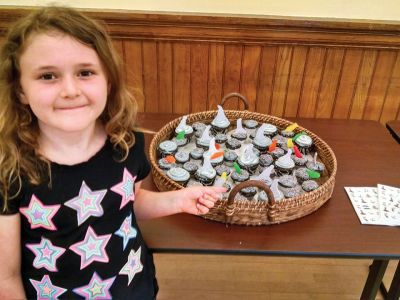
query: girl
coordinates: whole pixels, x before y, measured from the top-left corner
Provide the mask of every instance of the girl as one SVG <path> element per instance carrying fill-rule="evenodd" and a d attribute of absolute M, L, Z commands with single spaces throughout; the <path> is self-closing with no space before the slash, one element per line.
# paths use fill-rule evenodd
<path fill-rule="evenodd" d="M 112 297 L 120 299 L 155 299 L 157 289 L 153 259 L 144 242 L 137 224 L 137 219 L 154 218 L 182 212 L 197 214 L 207 213 L 224 189 L 209 187 L 188 188 L 172 192 L 156 193 L 140 189 L 141 180 L 147 176 L 150 168 L 144 152 L 144 135 L 135 131 L 136 104 L 122 81 L 121 70 L 109 37 L 98 24 L 73 9 L 52 7 L 38 10 L 18 22 L 10 31 L 2 48 L 0 64 L 0 242 L 0 299 L 38 298 L 43 299 L 67 298 L 108 299 Z"/>

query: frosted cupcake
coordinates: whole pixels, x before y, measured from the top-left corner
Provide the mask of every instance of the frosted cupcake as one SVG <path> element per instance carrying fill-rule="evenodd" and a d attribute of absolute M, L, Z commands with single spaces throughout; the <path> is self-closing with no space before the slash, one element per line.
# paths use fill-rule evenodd
<path fill-rule="evenodd" d="M 250 129 L 254 129 L 258 126 L 258 122 L 254 120 L 248 119 L 247 120 L 243 120 L 243 126 L 246 128 Z"/>
<path fill-rule="evenodd" d="M 158 160 L 158 166 L 163 170 L 168 170 L 172 167 L 174 167 L 177 165 L 173 162 L 168 160 L 167 158 L 163 157 Z"/>
<path fill-rule="evenodd" d="M 189 161 L 189 154 L 188 152 L 183 150 L 179 150 L 175 155 L 174 157 L 175 157 L 177 163 L 183 164 L 188 161 Z"/>
<path fill-rule="evenodd" d="M 314 159 L 311 161 L 307 162 L 306 167 L 311 170 L 316 171 L 322 174 L 325 169 L 325 165 L 321 162 L 317 161 L 317 151 L 314 155 Z"/>
<path fill-rule="evenodd" d="M 190 152 L 190 157 L 195 160 L 199 160 L 203 158 L 204 150 L 203 148 L 195 148 L 191 151 Z"/>
<path fill-rule="evenodd" d="M 213 120 L 212 119 L 211 125 L 214 132 L 216 133 L 220 132 L 225 133 L 227 129 L 230 125 L 230 121 L 227 118 L 222 107 L 223 106 L 217 105 L 218 109 L 217 114 Z"/>
<path fill-rule="evenodd" d="M 221 150 L 216 149 L 215 138 L 211 138 L 210 144 L 209 145 L 209 149 L 203 154 L 203 158 L 208 157 L 212 165 L 213 167 L 222 163 L 224 159 L 224 152 Z"/>
<path fill-rule="evenodd" d="M 223 164 L 216 166 L 215 169 L 218 175 L 220 176 L 224 173 L 226 173 L 226 175 L 230 175 L 231 171 L 231 168 Z"/>
<path fill-rule="evenodd" d="M 275 125 L 267 123 L 265 123 L 263 125 L 265 124 L 264 129 L 264 135 L 265 135 L 272 139 L 272 137 L 273 137 L 278 133 L 278 129 Z"/>
<path fill-rule="evenodd" d="M 313 145 L 313 141 L 312 141 L 311 137 L 305 134 L 300 134 L 300 135 L 294 138 L 293 137 L 294 142 L 297 146 L 300 152 L 304 154 L 308 154 L 310 151 Z"/>
<path fill-rule="evenodd" d="M 303 182 L 301 188 L 302 186 L 302 188 L 305 192 L 309 192 L 314 190 L 318 188 L 319 186 L 317 182 L 313 180 L 308 180 Z"/>
<path fill-rule="evenodd" d="M 269 153 L 274 157 L 272 158 L 278 159 L 284 155 L 285 155 L 285 151 L 281 148 L 277 147 L 271 152 Z"/>
<path fill-rule="evenodd" d="M 275 161 L 275 167 L 278 174 L 278 175 L 282 175 L 289 174 L 294 170 L 295 164 L 291 157 L 292 150 L 290 148 L 287 153 L 283 156 L 279 158 Z"/>
<path fill-rule="evenodd" d="M 227 142 L 227 138 L 226 134 L 221 133 L 217 133 L 215 136 L 215 142 L 221 145 L 225 144 L 226 140 Z"/>
<path fill-rule="evenodd" d="M 212 185 L 216 177 L 216 172 L 214 168 L 212 166 L 209 158 L 205 156 L 203 164 L 195 173 L 195 179 L 202 183 L 204 185 L 208 185 L 206 186 Z"/>
<path fill-rule="evenodd" d="M 267 167 L 271 165 L 274 161 L 273 157 L 269 154 L 261 154 L 259 158 L 259 162 L 260 166 L 265 167 Z"/>
<path fill-rule="evenodd" d="M 305 166 L 308 160 L 307 159 L 305 156 L 299 157 L 298 157 L 295 155 L 293 153 L 291 157 L 295 163 L 296 166 Z"/>
<path fill-rule="evenodd" d="M 310 179 L 309 172 L 308 174 L 308 169 L 303 167 L 304 168 L 299 168 L 294 171 L 294 175 L 295 175 L 299 183 L 301 183 Z"/>
<path fill-rule="evenodd" d="M 268 125 L 266 124 L 262 124 L 256 132 L 255 136 L 252 142 L 252 143 L 254 146 L 254 147 L 263 152 L 267 150 L 267 148 L 271 145 L 272 141 L 270 138 L 265 136 L 264 133 L 264 128 Z"/>
<path fill-rule="evenodd" d="M 239 173 L 235 170 L 236 171 L 232 171 L 231 176 L 232 180 L 236 183 L 244 182 L 244 181 L 248 180 L 250 176 L 248 171 L 244 170 L 240 170 L 242 171 Z"/>
<path fill-rule="evenodd" d="M 207 125 L 202 134 L 200 138 L 196 139 L 196 146 L 199 147 L 206 149 L 210 148 L 209 147 L 210 142 L 212 138 L 211 134 L 210 136 L 210 132 L 211 126 L 209 125 Z"/>
<path fill-rule="evenodd" d="M 250 171 L 248 172 L 253 173 L 257 167 L 259 163 L 259 158 L 253 151 L 253 145 L 251 144 L 247 144 L 243 146 L 242 154 L 238 157 L 238 163 L 240 167 L 244 169 Z"/>
<path fill-rule="evenodd" d="M 173 138 L 172 137 L 172 141 L 176 143 L 178 147 L 182 147 L 186 145 L 188 142 L 189 141 L 188 138 L 185 137 L 181 137 L 177 136 Z"/>
<path fill-rule="evenodd" d="M 274 179 L 270 187 L 272 193 L 274 197 L 274 200 L 277 201 L 284 199 L 284 197 L 283 193 L 279 190 L 278 185 L 278 179 Z"/>
<path fill-rule="evenodd" d="M 190 176 L 189 172 L 182 168 L 178 167 L 173 167 L 167 171 L 167 176 L 171 179 L 175 181 L 177 183 L 183 186 L 185 186 L 188 181 L 190 177 Z"/>
<path fill-rule="evenodd" d="M 251 176 L 250 180 L 256 180 L 264 182 L 266 185 L 270 186 L 272 183 L 271 175 L 273 171 L 274 167 L 273 165 L 272 165 L 267 168 L 264 169 L 259 175 L 255 175 Z"/>
<path fill-rule="evenodd" d="M 199 166 L 195 162 L 191 161 L 190 161 L 183 163 L 183 168 L 187 171 L 188 171 L 190 175 L 194 175 L 196 171 L 197 171 Z"/>
<path fill-rule="evenodd" d="M 192 126 L 188 125 L 187 125 L 186 121 L 188 116 L 187 115 L 183 116 L 180 122 L 176 128 L 175 131 L 176 136 L 182 132 L 184 132 L 184 136 L 189 139 L 193 134 L 194 131 Z"/>
<path fill-rule="evenodd" d="M 233 150 L 237 149 L 241 147 L 241 142 L 238 140 L 234 138 L 229 138 L 231 139 L 228 139 L 225 145 L 226 145 L 226 148 Z"/>
<path fill-rule="evenodd" d="M 242 126 L 242 119 L 240 118 L 238 119 L 237 120 L 237 125 L 236 129 L 232 132 L 231 136 L 236 139 L 242 141 L 246 139 L 247 137 L 247 132 Z"/>
<path fill-rule="evenodd" d="M 253 200 L 253 199 L 257 192 L 257 188 L 255 187 L 250 186 L 245 188 L 244 188 L 240 190 L 240 194 L 247 198 L 249 200 Z"/>
<path fill-rule="evenodd" d="M 166 141 L 161 142 L 158 147 L 158 151 L 160 156 L 163 157 L 170 155 L 174 155 L 177 151 L 178 147 L 176 143 L 170 140 L 166 140 Z"/>
<path fill-rule="evenodd" d="M 224 160 L 226 165 L 229 166 L 233 166 L 233 163 L 237 160 L 238 156 L 235 151 L 227 150 L 229 151 L 225 151 L 224 156 Z"/>

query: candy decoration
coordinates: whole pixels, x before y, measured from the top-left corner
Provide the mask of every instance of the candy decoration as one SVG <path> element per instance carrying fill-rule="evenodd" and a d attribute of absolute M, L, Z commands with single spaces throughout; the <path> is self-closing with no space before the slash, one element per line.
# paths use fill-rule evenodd
<path fill-rule="evenodd" d="M 182 132 L 179 132 L 176 138 L 177 140 L 181 140 L 184 139 L 185 135 L 185 131 L 180 131 Z"/>
<path fill-rule="evenodd" d="M 269 146 L 269 150 L 267 151 L 272 152 L 275 150 L 277 144 L 277 140 L 275 138 L 272 142 L 273 143 Z"/>
<path fill-rule="evenodd" d="M 312 179 L 316 179 L 320 178 L 320 174 L 318 172 L 311 170 L 307 169 L 308 176 Z"/>
<path fill-rule="evenodd" d="M 298 137 L 299 138 L 302 134 L 303 135 L 307 134 L 303 131 L 297 134 L 293 137 L 293 141 L 296 141 Z"/>
<path fill-rule="evenodd" d="M 302 158 L 302 154 L 301 153 L 297 147 L 297 146 L 292 147 L 294 148 L 294 152 L 296 157 L 298 158 Z"/>
<path fill-rule="evenodd" d="M 294 145 L 292 140 L 290 137 L 287 141 L 287 144 L 288 148 L 293 148 Z"/>
<path fill-rule="evenodd" d="M 233 166 L 235 170 L 238 174 L 241 174 L 241 169 L 237 163 L 235 162 L 234 161 Z"/>
<path fill-rule="evenodd" d="M 175 156 L 169 155 L 165 157 L 165 159 L 168 163 L 172 163 L 171 164 L 176 162 L 176 159 L 173 157 Z"/>
<path fill-rule="evenodd" d="M 226 172 L 222 172 L 221 177 L 222 179 L 226 180 L 227 178 L 227 173 Z"/>
<path fill-rule="evenodd" d="M 218 151 L 220 152 L 216 152 L 212 155 L 211 155 L 210 159 L 212 160 L 224 155 L 224 152 L 222 151 Z"/>
<path fill-rule="evenodd" d="M 221 147 L 220 144 L 217 144 L 216 142 L 215 147 L 218 151 Z"/>
<path fill-rule="evenodd" d="M 294 123 L 290 125 L 284 130 L 290 132 L 291 132 L 296 128 L 298 127 L 298 124 L 296 123 Z"/>

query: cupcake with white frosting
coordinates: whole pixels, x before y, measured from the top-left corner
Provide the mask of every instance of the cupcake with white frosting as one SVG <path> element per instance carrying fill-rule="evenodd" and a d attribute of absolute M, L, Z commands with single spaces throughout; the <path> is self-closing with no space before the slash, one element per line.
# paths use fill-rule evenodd
<path fill-rule="evenodd" d="M 275 161 L 275 167 L 278 174 L 279 175 L 289 174 L 294 170 L 295 164 L 291 157 L 292 150 L 290 148 L 287 153 Z"/>
<path fill-rule="evenodd" d="M 211 125 L 214 132 L 216 133 L 220 132 L 225 133 L 229 126 L 230 126 L 230 122 L 227 118 L 223 109 L 222 106 L 218 105 L 218 109 L 217 114 L 213 120 L 212 119 Z"/>
<path fill-rule="evenodd" d="M 177 151 L 178 147 L 176 143 L 170 140 L 166 140 L 166 141 L 161 142 L 158 147 L 158 151 L 160 156 L 163 157 L 170 155 L 174 155 Z"/>
<path fill-rule="evenodd" d="M 199 147 L 206 149 L 210 148 L 209 147 L 210 142 L 212 138 L 211 134 L 210 133 L 211 126 L 209 125 L 207 125 L 202 134 L 201 137 L 196 139 L 196 146 Z"/>
<path fill-rule="evenodd" d="M 183 116 L 180 122 L 176 128 L 175 131 L 176 136 L 177 135 L 184 131 L 184 136 L 189 139 L 193 134 L 194 132 L 193 127 L 189 125 L 186 123 L 187 121 L 188 116 L 187 115 Z"/>
<path fill-rule="evenodd" d="M 238 158 L 238 163 L 241 168 L 247 170 L 251 173 L 253 173 L 257 167 L 259 163 L 259 157 L 254 153 L 253 148 L 253 144 L 247 144 L 242 147 L 242 153 Z"/>
<path fill-rule="evenodd" d="M 189 158 L 189 154 L 188 152 L 183 150 L 178 150 L 180 151 L 176 152 L 174 157 L 175 157 L 177 163 L 182 164 L 186 163 L 185 162 L 189 161 L 190 157 Z"/>
<path fill-rule="evenodd" d="M 312 161 L 307 162 L 306 167 L 311 170 L 321 173 L 323 173 L 325 169 L 325 165 L 321 162 L 317 161 L 317 156 L 318 156 L 317 152 L 316 152 Z"/>
<path fill-rule="evenodd" d="M 195 173 L 195 178 L 204 185 L 208 185 L 206 186 L 212 185 L 216 177 L 216 172 L 214 168 L 212 166 L 209 157 L 206 156 L 204 159 L 203 164 Z"/>
<path fill-rule="evenodd" d="M 184 169 L 180 167 L 172 167 L 174 168 L 170 168 L 167 172 L 167 175 L 169 178 L 173 180 L 177 183 L 183 186 L 185 186 L 188 181 L 190 177 L 190 176 L 189 172 Z"/>
<path fill-rule="evenodd" d="M 272 139 L 278 132 L 278 128 L 275 125 L 267 123 L 264 123 L 263 125 L 265 124 L 264 129 L 263 127 L 264 135 L 265 135 Z"/>
<path fill-rule="evenodd" d="M 209 145 L 209 149 L 203 153 L 203 158 L 207 157 L 209 158 L 212 165 L 213 167 L 222 163 L 224 159 L 224 153 L 222 150 L 218 150 L 216 147 L 215 138 L 211 138 Z"/>
<path fill-rule="evenodd" d="M 272 139 L 264 135 L 264 130 L 267 125 L 268 124 L 262 124 L 261 127 L 259 127 L 252 142 L 252 143 L 254 146 L 254 147 L 263 152 L 264 151 L 266 151 L 268 147 L 272 144 Z"/>
<path fill-rule="evenodd" d="M 307 154 L 309 153 L 313 145 L 313 142 L 311 137 L 306 134 L 300 134 L 297 138 L 293 138 L 294 142 L 297 146 L 300 152 L 306 155 Z"/>
<path fill-rule="evenodd" d="M 247 132 L 242 126 L 242 119 L 240 118 L 238 119 L 237 120 L 237 125 L 236 129 L 232 132 L 231 136 L 241 141 L 245 140 L 247 137 Z"/>

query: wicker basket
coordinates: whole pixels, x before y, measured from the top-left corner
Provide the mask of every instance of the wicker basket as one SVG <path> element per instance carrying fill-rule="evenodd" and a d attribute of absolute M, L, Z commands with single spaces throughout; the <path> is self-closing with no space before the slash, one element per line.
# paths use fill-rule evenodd
<path fill-rule="evenodd" d="M 333 191 L 337 166 L 336 158 L 332 150 L 323 140 L 313 133 L 306 129 L 300 126 L 295 129 L 296 132 L 305 131 L 313 140 L 319 157 L 325 165 L 327 174 L 322 184 L 315 190 L 296 197 L 275 201 L 273 195 L 268 186 L 259 181 L 250 180 L 241 183 L 237 185 L 231 190 L 227 199 L 218 200 L 213 208 L 206 214 L 201 217 L 229 224 L 252 225 L 265 225 L 281 223 L 296 219 L 307 215 L 315 211 L 325 203 L 331 196 Z M 181 189 L 183 187 L 167 177 L 167 175 L 158 167 L 157 150 L 158 145 L 163 141 L 172 137 L 175 129 L 182 118 L 177 118 L 164 126 L 154 137 L 150 146 L 150 158 L 154 183 L 160 191 L 165 191 Z M 225 115 L 231 122 L 239 118 L 246 119 L 252 119 L 262 123 L 271 123 L 281 129 L 289 126 L 292 122 L 277 117 L 248 111 L 248 105 L 245 97 L 237 93 L 231 93 L 222 100 L 221 105 L 223 105 L 228 98 L 235 96 L 243 100 L 245 107 L 245 111 L 229 110 L 225 110 Z M 255 186 L 264 190 L 268 196 L 269 201 L 251 200 L 234 200 L 236 194 L 244 187 Z M 187 122 L 190 124 L 198 121 L 206 123 L 210 123 L 214 118 L 218 111 L 206 111 L 188 115 Z"/>

